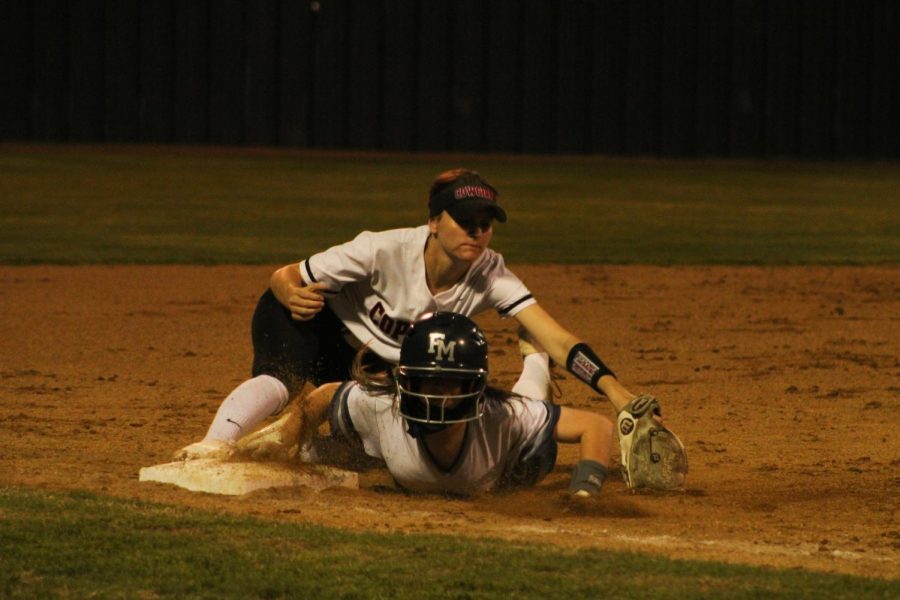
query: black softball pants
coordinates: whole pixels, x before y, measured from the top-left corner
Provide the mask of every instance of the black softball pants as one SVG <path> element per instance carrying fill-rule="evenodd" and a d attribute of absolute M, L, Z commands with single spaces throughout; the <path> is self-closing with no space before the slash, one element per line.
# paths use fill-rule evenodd
<path fill-rule="evenodd" d="M 345 339 L 345 326 L 326 305 L 314 318 L 307 321 L 292 320 L 290 311 L 277 300 L 271 290 L 267 290 L 259 300 L 253 316 L 251 329 L 254 354 L 252 376 L 267 375 L 275 377 L 285 385 L 292 397 L 301 390 L 305 382 L 309 381 L 318 386 L 324 383 L 348 380 L 356 350 Z"/>

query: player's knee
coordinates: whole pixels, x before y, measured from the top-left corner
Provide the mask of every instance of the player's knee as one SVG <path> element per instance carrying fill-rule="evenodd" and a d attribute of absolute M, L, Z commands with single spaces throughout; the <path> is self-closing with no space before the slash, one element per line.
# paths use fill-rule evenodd
<path fill-rule="evenodd" d="M 333 393 L 338 382 L 330 382 L 319 385 L 309 393 L 307 397 L 312 397 L 329 396 Z"/>
<path fill-rule="evenodd" d="M 255 364 L 252 373 L 253 377 L 267 376 L 273 378 L 286 388 L 287 392 L 287 398 L 293 398 L 300 393 L 303 388 L 305 381 L 303 377 L 291 372 L 289 368 L 269 365 L 268 366 Z"/>

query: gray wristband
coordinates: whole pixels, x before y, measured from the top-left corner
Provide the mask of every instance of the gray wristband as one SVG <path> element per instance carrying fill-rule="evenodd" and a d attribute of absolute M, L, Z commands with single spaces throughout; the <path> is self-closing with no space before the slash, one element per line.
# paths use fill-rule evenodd
<path fill-rule="evenodd" d="M 580 492 L 586 492 L 590 495 L 596 495 L 600 490 L 603 482 L 608 475 L 608 471 L 607 467 L 593 460 L 581 460 L 575 466 L 568 491 L 573 494 Z"/>

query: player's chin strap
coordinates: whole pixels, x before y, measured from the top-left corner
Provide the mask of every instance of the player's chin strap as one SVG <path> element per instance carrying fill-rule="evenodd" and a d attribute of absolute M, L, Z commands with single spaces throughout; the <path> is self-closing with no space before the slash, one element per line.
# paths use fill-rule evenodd
<path fill-rule="evenodd" d="M 577 343 L 570 351 L 566 363 L 567 370 L 599 392 L 603 393 L 599 388 L 597 383 L 602 376 L 609 375 L 615 377 L 615 375 L 586 343 Z"/>

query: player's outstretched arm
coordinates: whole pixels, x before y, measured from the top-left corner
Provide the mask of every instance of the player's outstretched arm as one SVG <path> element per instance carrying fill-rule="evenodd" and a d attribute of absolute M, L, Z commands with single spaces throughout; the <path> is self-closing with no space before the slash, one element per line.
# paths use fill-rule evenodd
<path fill-rule="evenodd" d="M 553 360 L 564 365 L 570 348 L 580 341 L 576 336 L 564 328 L 547 312 L 538 304 L 534 304 L 516 313 L 516 318 Z"/>
<path fill-rule="evenodd" d="M 598 493 L 607 474 L 613 444 L 614 426 L 610 419 L 595 413 L 561 406 L 560 418 L 555 429 L 555 440 L 562 443 L 580 443 L 580 459 L 573 472 L 568 492 L 577 497 L 590 497 Z"/>
<path fill-rule="evenodd" d="M 573 373 L 594 389 L 603 393 L 608 397 L 618 412 L 637 396 L 626 389 L 586 344 L 562 326 L 538 304 L 534 304 L 519 312 L 516 317 L 519 321 L 557 364 L 564 365 Z"/>
<path fill-rule="evenodd" d="M 563 443 L 580 443 L 580 459 L 585 460 L 592 460 L 605 465 L 609 464 L 612 451 L 614 432 L 614 425 L 611 420 L 602 415 L 588 411 L 566 407 L 561 407 L 560 417 L 556 427 L 555 436 L 556 441 Z"/>

